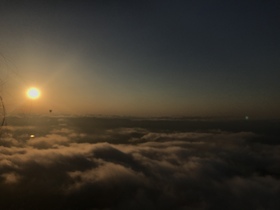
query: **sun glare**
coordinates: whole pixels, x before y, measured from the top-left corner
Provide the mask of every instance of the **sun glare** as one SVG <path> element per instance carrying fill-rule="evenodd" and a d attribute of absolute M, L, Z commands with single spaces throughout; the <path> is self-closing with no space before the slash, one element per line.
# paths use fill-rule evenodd
<path fill-rule="evenodd" d="M 33 88 L 29 88 L 27 91 L 27 94 L 28 98 L 33 99 L 34 99 L 34 100 L 39 98 L 41 93 L 40 94 L 40 90 L 36 88 L 32 87 Z"/>

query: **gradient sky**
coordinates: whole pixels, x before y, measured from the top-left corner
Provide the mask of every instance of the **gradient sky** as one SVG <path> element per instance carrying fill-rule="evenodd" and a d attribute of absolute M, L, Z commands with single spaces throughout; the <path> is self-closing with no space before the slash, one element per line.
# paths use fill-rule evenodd
<path fill-rule="evenodd" d="M 1 91 L 9 113 L 47 113 L 50 108 L 54 113 L 157 116 L 226 116 L 243 117 L 247 115 L 253 118 L 280 118 L 280 90 L 280 2 L 275 0 L 228 1 L 204 1 L 200 0 L 192 1 L 161 0 L 151 1 L 34 1 L 0 0 L 0 52 L 7 60 L 1 63 L 1 85 Z M 25 92 L 29 86 L 38 86 L 42 92 L 42 96 L 37 102 L 26 99 Z"/>

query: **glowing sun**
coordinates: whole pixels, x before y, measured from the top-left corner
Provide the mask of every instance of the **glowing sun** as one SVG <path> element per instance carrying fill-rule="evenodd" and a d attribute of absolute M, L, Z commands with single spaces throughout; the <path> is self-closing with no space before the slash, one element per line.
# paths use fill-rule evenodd
<path fill-rule="evenodd" d="M 34 100 L 39 98 L 41 94 L 39 89 L 38 89 L 34 87 L 30 88 L 29 88 L 26 93 L 28 98 L 33 99 Z"/>

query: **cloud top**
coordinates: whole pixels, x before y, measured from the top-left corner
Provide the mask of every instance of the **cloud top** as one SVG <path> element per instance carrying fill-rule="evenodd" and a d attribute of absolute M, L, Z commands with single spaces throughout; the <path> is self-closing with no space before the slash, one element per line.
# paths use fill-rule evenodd
<path fill-rule="evenodd" d="M 273 209 L 279 209 L 280 183 L 280 145 L 275 143 L 274 135 L 264 135 L 251 131 L 241 131 L 235 132 L 206 129 L 200 132 L 168 130 L 158 131 L 149 126 L 117 127 L 112 126 L 95 133 L 86 131 L 82 128 L 69 126 L 68 128 L 58 126 L 43 132 L 34 138 L 29 138 L 19 132 L 22 128 L 12 127 L 6 134 L 1 136 L 0 157 L 0 194 L 1 206 L 5 209 L 137 209 Z M 264 138 L 270 139 L 265 144 Z"/>

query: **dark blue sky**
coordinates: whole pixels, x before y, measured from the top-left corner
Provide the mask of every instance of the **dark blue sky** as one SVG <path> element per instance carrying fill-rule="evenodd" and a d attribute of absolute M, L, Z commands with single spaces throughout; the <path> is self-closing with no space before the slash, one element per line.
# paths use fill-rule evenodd
<path fill-rule="evenodd" d="M 280 117 L 279 105 L 280 75 L 280 3 L 276 1 L 203 1 L 196 1 L 1 1 L 0 5 L 0 39 L 1 52 L 11 58 L 16 63 L 23 85 L 10 84 L 16 96 L 21 94 L 23 86 L 36 85 L 42 87 L 42 107 L 50 106 L 63 112 L 136 115 L 173 115 L 242 116 L 249 115 L 255 117 Z"/>

